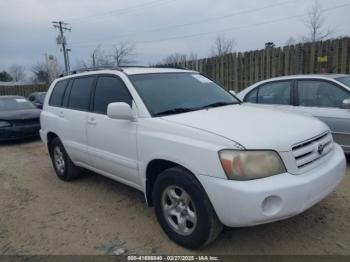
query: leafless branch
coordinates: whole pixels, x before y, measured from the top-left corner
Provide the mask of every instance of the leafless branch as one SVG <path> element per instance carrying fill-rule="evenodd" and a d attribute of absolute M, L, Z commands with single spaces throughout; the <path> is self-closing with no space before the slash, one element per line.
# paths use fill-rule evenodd
<path fill-rule="evenodd" d="M 10 74 L 12 77 L 14 81 L 19 82 L 17 81 L 22 81 L 26 78 L 25 71 L 25 67 L 21 65 L 13 64 L 9 69 Z"/>
<path fill-rule="evenodd" d="M 308 41 L 314 42 L 321 41 L 329 37 L 333 32 L 332 30 L 325 28 L 326 17 L 324 15 L 322 11 L 322 8 L 318 0 L 315 0 L 308 13 L 308 16 L 304 22 L 307 27 L 309 31 L 309 36 L 305 37 L 305 40 Z"/>
<path fill-rule="evenodd" d="M 214 44 L 212 48 L 212 55 L 215 56 L 223 56 L 225 55 L 233 52 L 235 45 L 235 40 L 233 39 L 227 39 L 225 35 L 218 35 L 216 39 Z"/>

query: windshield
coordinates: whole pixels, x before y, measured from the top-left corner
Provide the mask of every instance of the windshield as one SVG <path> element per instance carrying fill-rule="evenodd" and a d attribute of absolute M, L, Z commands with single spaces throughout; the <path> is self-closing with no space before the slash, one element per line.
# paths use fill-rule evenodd
<path fill-rule="evenodd" d="M 0 98 L 0 112 L 4 111 L 23 110 L 28 109 L 32 109 L 37 108 L 24 98 L 18 97 L 15 98 L 11 97 L 13 98 Z"/>
<path fill-rule="evenodd" d="M 346 77 L 344 77 L 336 78 L 336 80 L 346 85 L 346 86 L 350 87 L 350 76 Z"/>
<path fill-rule="evenodd" d="M 208 108 L 240 103 L 239 100 L 212 81 L 199 74 L 183 73 L 161 73 L 159 74 L 153 74 L 133 75 L 129 77 L 152 116 L 157 116 L 181 113 Z"/>

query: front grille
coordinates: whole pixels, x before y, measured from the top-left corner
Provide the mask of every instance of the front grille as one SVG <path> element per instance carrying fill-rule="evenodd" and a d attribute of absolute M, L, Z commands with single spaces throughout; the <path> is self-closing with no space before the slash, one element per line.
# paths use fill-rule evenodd
<path fill-rule="evenodd" d="M 333 139 L 331 133 L 327 132 L 309 140 L 305 141 L 293 146 L 292 149 L 293 155 L 295 159 L 298 168 L 302 168 L 316 161 L 324 156 L 330 152 L 333 148 Z"/>
<path fill-rule="evenodd" d="M 20 126 L 37 125 L 41 122 L 40 121 L 39 118 L 31 118 L 33 119 L 29 119 L 13 120 L 11 122 L 12 126 L 16 127 Z"/>

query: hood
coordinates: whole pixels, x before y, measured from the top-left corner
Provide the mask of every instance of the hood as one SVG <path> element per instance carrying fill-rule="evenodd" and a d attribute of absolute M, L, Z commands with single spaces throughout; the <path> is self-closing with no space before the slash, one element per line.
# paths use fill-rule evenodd
<path fill-rule="evenodd" d="M 161 118 L 164 120 L 198 129 L 219 135 L 240 144 L 247 149 L 263 150 L 262 149 L 281 151 L 290 151 L 293 145 L 314 137 L 329 130 L 325 124 L 315 118 L 294 113 L 254 107 L 243 105 L 232 105 L 223 107 L 215 108 L 168 116 Z"/>
<path fill-rule="evenodd" d="M 0 120 L 23 120 L 27 119 L 40 118 L 40 116 L 41 110 L 37 109 L 25 109 L 27 110 L 22 110 L 4 111 L 0 112 Z"/>

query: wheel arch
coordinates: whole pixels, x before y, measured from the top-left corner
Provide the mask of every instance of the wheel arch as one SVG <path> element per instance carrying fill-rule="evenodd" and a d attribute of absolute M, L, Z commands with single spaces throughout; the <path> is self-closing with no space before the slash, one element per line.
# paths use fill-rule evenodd
<path fill-rule="evenodd" d="M 196 179 L 201 186 L 204 191 L 205 193 L 205 191 L 201 183 L 197 178 L 195 174 L 188 168 L 183 165 L 173 161 L 159 158 L 160 159 L 154 159 L 149 162 L 146 168 L 146 174 L 145 172 L 146 177 L 145 190 L 145 196 L 147 203 L 149 206 L 153 206 L 152 196 L 154 184 L 156 180 L 163 171 L 170 168 L 175 167 L 179 167 L 184 169 L 191 173 L 194 178 L 195 179 Z"/>
<path fill-rule="evenodd" d="M 58 135 L 55 133 L 50 131 L 50 132 L 47 133 L 47 146 L 49 154 L 51 154 L 50 146 L 52 141 L 56 138 L 58 138 Z"/>

